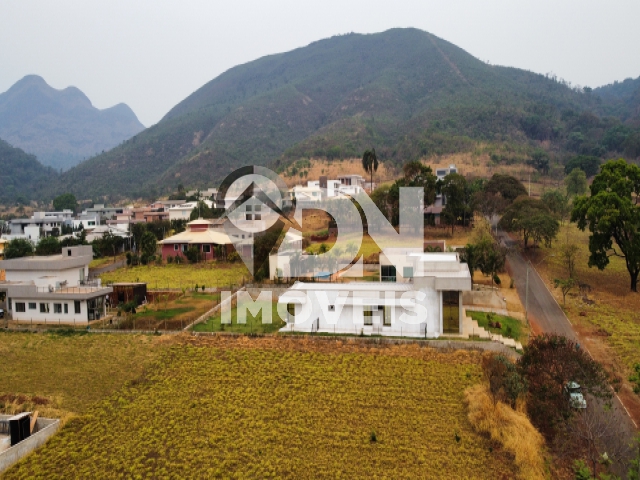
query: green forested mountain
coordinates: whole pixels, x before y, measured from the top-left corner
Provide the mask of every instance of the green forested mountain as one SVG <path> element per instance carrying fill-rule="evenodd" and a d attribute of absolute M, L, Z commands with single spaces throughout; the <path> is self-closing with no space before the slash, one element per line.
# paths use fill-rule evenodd
<path fill-rule="evenodd" d="M 472 149 L 477 142 L 515 145 L 524 154 L 542 146 L 551 156 L 562 160 L 576 154 L 640 156 L 627 139 L 638 133 L 633 125 L 625 125 L 612 99 L 597 91 L 577 91 L 554 79 L 518 69 L 485 64 L 454 45 L 417 29 L 395 29 L 372 35 L 351 34 L 329 38 L 286 53 L 268 56 L 233 68 L 214 79 L 178 104 L 158 123 L 115 148 L 65 172 L 45 195 L 68 190 L 83 197 L 103 195 L 134 197 L 165 193 L 179 184 L 196 187 L 216 183 L 236 167 L 252 164 L 282 168 L 298 158 L 313 157 L 335 158 L 360 156 L 365 148 L 374 146 L 382 160 L 399 164 L 429 155 Z"/>
<path fill-rule="evenodd" d="M 37 156 L 42 163 L 58 169 L 67 169 L 96 154 L 109 149 L 144 129 L 131 109 L 123 103 L 100 111 L 94 107 L 84 93 L 74 87 L 57 90 L 49 86 L 42 77 L 29 75 L 16 82 L 10 89 L 0 95 L 0 137 L 17 147 Z"/>
<path fill-rule="evenodd" d="M 21 149 L 13 147 L 0 138 L 0 204 L 9 204 L 18 201 L 25 203 L 35 197 L 34 193 L 45 189 L 48 184 L 57 178 L 57 172 L 51 168 L 43 166 L 34 156 L 26 153 Z"/>

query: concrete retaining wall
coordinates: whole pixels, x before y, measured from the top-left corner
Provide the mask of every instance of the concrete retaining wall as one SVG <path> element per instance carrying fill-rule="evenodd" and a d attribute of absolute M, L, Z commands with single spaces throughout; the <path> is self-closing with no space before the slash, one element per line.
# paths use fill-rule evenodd
<path fill-rule="evenodd" d="M 60 421 L 55 419 L 38 418 L 34 429 L 35 433 L 25 440 L 6 450 L 0 454 L 0 472 L 2 472 L 10 467 L 24 457 L 42 445 L 57 431 L 60 426 Z M 7 419 L 12 415 L 0 415 L 0 418 Z"/>

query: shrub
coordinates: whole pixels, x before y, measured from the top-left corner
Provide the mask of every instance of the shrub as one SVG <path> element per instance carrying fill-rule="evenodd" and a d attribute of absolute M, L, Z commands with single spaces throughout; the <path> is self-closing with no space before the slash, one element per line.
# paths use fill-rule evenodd
<path fill-rule="evenodd" d="M 172 256 L 168 256 L 167 258 L 167 262 L 168 264 L 172 264 L 173 262 L 173 258 Z"/>
<path fill-rule="evenodd" d="M 240 257 L 238 253 L 234 251 L 227 255 L 227 260 L 232 263 L 234 263 L 240 260 Z"/>

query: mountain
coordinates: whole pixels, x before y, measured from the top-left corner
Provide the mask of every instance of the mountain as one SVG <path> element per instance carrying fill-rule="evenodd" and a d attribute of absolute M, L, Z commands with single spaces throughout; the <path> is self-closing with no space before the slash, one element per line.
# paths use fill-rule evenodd
<path fill-rule="evenodd" d="M 611 84 L 594 89 L 594 93 L 603 98 L 607 103 L 609 107 L 605 109 L 605 113 L 618 116 L 623 120 L 631 124 L 640 125 L 640 77 L 634 79 L 628 78 L 621 82 L 615 82 Z"/>
<path fill-rule="evenodd" d="M 131 109 L 123 103 L 101 111 L 93 106 L 90 100 L 78 89 L 73 87 L 57 90 L 49 86 L 42 77 L 30 75 L 20 80 L 4 93 L 0 94 L 0 137 L 17 147 L 37 156 L 42 163 L 58 169 L 67 169 L 96 154 L 110 149 L 144 129 Z"/>
<path fill-rule="evenodd" d="M 231 171 L 243 165 L 265 165 L 281 170 L 302 158 L 323 157 L 330 159 L 361 156 L 364 149 L 374 146 L 381 160 L 399 165 L 407 161 L 441 154 L 474 149 L 478 142 L 511 152 L 521 160 L 540 147 L 560 159 L 579 153 L 605 155 L 611 150 L 601 142 L 603 136 L 622 121 L 617 118 L 604 118 L 601 110 L 612 102 L 590 92 L 572 89 L 561 81 L 518 69 L 487 65 L 451 43 L 417 29 L 393 29 L 379 34 L 350 34 L 321 40 L 289 52 L 272 55 L 232 68 L 209 82 L 174 107 L 159 123 L 105 153 L 84 162 L 62 175 L 54 191 L 70 191 L 79 195 L 137 197 L 167 193 L 178 185 L 202 187 L 217 183 Z M 513 161 L 511 157 L 496 155 L 497 161 Z"/>
<path fill-rule="evenodd" d="M 43 166 L 34 156 L 26 153 L 21 149 L 13 147 L 5 141 L 0 138 L 0 204 L 11 204 L 17 201 L 25 203 L 33 198 L 33 193 L 44 189 L 47 184 L 55 180 L 58 174 L 52 168 Z"/>

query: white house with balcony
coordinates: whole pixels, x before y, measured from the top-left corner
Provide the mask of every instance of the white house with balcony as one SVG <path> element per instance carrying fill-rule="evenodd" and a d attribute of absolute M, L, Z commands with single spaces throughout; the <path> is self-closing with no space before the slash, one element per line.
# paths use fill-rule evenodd
<path fill-rule="evenodd" d="M 57 229 L 59 234 L 63 225 L 73 226 L 73 213 L 70 209 L 57 212 L 35 212 L 30 218 L 24 219 L 12 219 L 9 224 L 10 234 L 3 235 L 5 239 L 10 240 L 17 238 L 21 238 L 29 240 L 36 245 L 41 237 L 50 235 L 54 233 L 54 229 Z"/>
<path fill-rule="evenodd" d="M 95 282 L 88 281 L 88 267 L 93 257 L 92 246 L 63 247 L 61 254 L 49 256 L 33 256 L 0 261 L 0 270 L 5 270 L 5 281 L 0 283 L 0 289 L 6 296 L 6 309 L 11 319 L 20 322 L 68 324 L 84 324 L 104 317 L 106 313 L 106 298 L 113 290 L 109 287 L 102 287 L 99 280 Z"/>
<path fill-rule="evenodd" d="M 279 298 L 278 302 L 287 306 L 287 324 L 282 331 L 315 332 L 432 338 L 449 334 L 456 335 L 462 332 L 463 313 L 461 292 L 471 290 L 471 277 L 467 264 L 460 262 L 457 253 L 424 253 L 419 249 L 386 249 L 380 256 L 380 282 L 327 283 L 323 282 L 297 282 Z"/>

